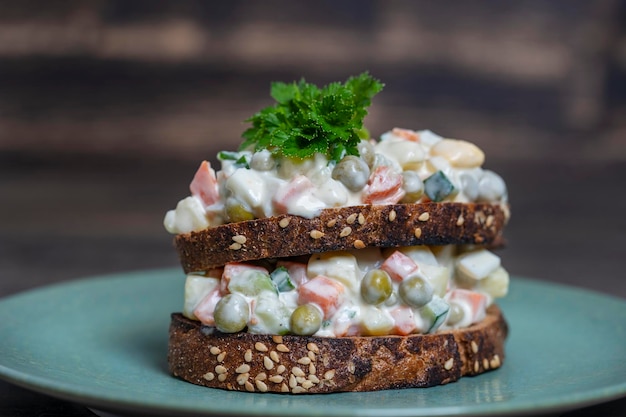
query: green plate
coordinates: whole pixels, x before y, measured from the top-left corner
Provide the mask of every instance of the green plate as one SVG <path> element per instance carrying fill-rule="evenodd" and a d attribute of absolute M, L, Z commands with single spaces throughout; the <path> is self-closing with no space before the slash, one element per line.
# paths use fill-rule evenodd
<path fill-rule="evenodd" d="M 339 416 L 507 415 L 563 411 L 626 396 L 626 301 L 566 286 L 513 277 L 509 296 L 500 302 L 511 327 L 505 364 L 498 370 L 443 386 L 430 388 L 318 395 L 288 395 L 230 392 L 199 387 L 171 377 L 167 372 L 166 361 L 169 314 L 181 308 L 184 280 L 178 269 L 115 274 L 50 286 L 0 300 L 0 377 L 18 385 L 53 396 L 77 402 L 93 408 L 121 413 L 134 412 L 156 415 Z"/>

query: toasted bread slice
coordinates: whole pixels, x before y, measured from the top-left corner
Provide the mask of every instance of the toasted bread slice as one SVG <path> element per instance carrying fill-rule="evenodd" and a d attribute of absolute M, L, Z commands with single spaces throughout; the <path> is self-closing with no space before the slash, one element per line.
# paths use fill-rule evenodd
<path fill-rule="evenodd" d="M 426 387 L 454 382 L 463 376 L 472 376 L 501 367 L 504 359 L 504 346 L 508 331 L 508 326 L 498 307 L 492 304 L 484 321 L 463 329 L 443 331 L 434 334 L 401 336 L 369 336 L 330 338 L 309 336 L 278 336 L 244 333 L 226 334 L 186 318 L 178 313 L 172 315 L 169 339 L 169 369 L 173 375 L 192 383 L 209 387 L 240 391 L 290 393 L 321 393 Z"/>
<path fill-rule="evenodd" d="M 285 215 L 226 224 L 196 232 L 177 235 L 174 240 L 185 273 L 211 270 L 231 262 L 239 262 L 271 258 L 297 256 L 336 250 L 360 249 L 371 246 L 386 247 L 421 245 L 470 244 L 497 245 L 502 243 L 503 228 L 508 218 L 508 206 L 477 203 L 424 203 L 420 204 L 365 205 L 326 209 L 317 217 L 311 219 L 290 215 Z"/>

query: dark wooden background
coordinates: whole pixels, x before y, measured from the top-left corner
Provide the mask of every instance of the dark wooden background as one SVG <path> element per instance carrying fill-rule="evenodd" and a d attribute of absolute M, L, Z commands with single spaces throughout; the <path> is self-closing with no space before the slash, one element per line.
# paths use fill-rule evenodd
<path fill-rule="evenodd" d="M 626 4 L 622 1 L 401 1 L 365 0 L 301 2 L 280 1 L 178 2 L 126 1 L 0 1 L 0 297 L 52 283 L 103 273 L 177 265 L 170 237 L 162 228 L 163 214 L 187 194 L 187 186 L 201 158 L 215 161 L 216 150 L 237 147 L 248 116 L 269 103 L 269 82 L 305 79 L 322 84 L 368 70 L 387 84 L 375 99 L 366 123 L 375 136 L 395 126 L 418 129 L 428 128 L 445 136 L 475 141 L 488 154 L 485 166 L 500 173 L 508 183 L 513 216 L 506 233 L 508 247 L 500 253 L 511 274 L 573 285 L 626 298 L 626 194 Z M 89 415 L 84 408 L 39 396 L 0 381 L 0 415 Z M 623 399 L 591 410 L 599 415 L 626 415 L 626 403 Z"/>

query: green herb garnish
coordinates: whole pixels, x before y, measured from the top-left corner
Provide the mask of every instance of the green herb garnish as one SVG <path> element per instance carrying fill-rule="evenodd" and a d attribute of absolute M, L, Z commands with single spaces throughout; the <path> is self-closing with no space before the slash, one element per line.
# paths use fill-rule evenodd
<path fill-rule="evenodd" d="M 246 121 L 252 123 L 252 127 L 243 132 L 244 141 L 239 149 L 246 149 L 254 145 L 254 150 L 267 149 L 274 154 L 301 159 L 320 153 L 325 154 L 331 160 L 338 161 L 347 154 L 358 155 L 358 147 L 363 131 L 363 121 L 373 96 L 383 89 L 383 84 L 365 72 L 358 76 L 349 78 L 345 83 L 334 82 L 322 88 L 303 81 L 290 83 L 274 82 L 271 87 L 271 95 L 277 103 L 261 110 Z"/>

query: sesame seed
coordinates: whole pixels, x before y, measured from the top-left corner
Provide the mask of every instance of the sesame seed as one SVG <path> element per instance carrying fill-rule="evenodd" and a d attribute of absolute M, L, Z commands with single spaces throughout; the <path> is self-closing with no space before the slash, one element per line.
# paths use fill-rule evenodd
<path fill-rule="evenodd" d="M 283 337 L 280 335 L 273 335 L 272 338 L 273 342 L 279 344 L 279 343 L 283 343 Z"/>
<path fill-rule="evenodd" d="M 277 351 L 285 353 L 290 351 L 289 348 L 285 345 L 281 343 L 276 346 L 276 349 Z"/>
<path fill-rule="evenodd" d="M 457 220 L 456 223 L 457 226 L 460 226 L 464 224 L 464 218 L 462 214 L 460 215 L 459 216 Z"/>
<path fill-rule="evenodd" d="M 216 359 L 217 359 L 217 361 L 221 363 L 222 362 L 224 361 L 226 354 L 226 352 L 223 352 L 219 354 Z"/>
<path fill-rule="evenodd" d="M 308 379 L 315 384 L 319 384 L 320 380 L 319 379 L 316 375 L 313 374 L 308 376 Z"/>
<path fill-rule="evenodd" d="M 293 367 L 291 371 L 292 374 L 297 377 L 300 376 L 300 377 L 304 377 L 305 375 L 304 371 L 301 368 L 297 367 Z"/>
<path fill-rule="evenodd" d="M 329 370 L 324 373 L 324 379 L 326 380 L 330 380 L 334 379 L 336 371 L 333 369 Z"/>
<path fill-rule="evenodd" d="M 500 359 L 498 354 L 495 354 L 493 358 L 491 359 L 490 364 L 492 368 L 496 368 L 500 366 L 501 364 Z"/>
<path fill-rule="evenodd" d="M 291 374 L 289 378 L 289 387 L 292 388 L 296 387 L 297 385 L 297 383 L 295 375 Z"/>
<path fill-rule="evenodd" d="M 365 216 L 361 213 L 359 213 L 358 217 L 358 221 L 360 225 L 363 225 L 365 222 Z"/>
<path fill-rule="evenodd" d="M 208 381 L 212 381 L 215 377 L 215 374 L 211 372 L 207 372 L 207 373 L 203 375 L 203 378 Z"/>
<path fill-rule="evenodd" d="M 449 358 L 444 364 L 444 368 L 447 370 L 451 370 L 454 364 L 454 358 Z"/>
<path fill-rule="evenodd" d="M 260 380 L 256 380 L 255 383 L 258 390 L 262 392 L 266 392 L 268 391 L 268 387 L 267 386 L 264 382 Z"/>
<path fill-rule="evenodd" d="M 226 380 L 227 376 L 227 374 L 225 373 L 223 374 L 219 374 L 217 378 L 218 378 L 218 381 L 223 382 Z"/>
<path fill-rule="evenodd" d="M 280 365 L 276 368 L 276 372 L 279 374 L 283 374 L 281 373 L 285 372 L 286 368 L 285 366 L 281 364 L 282 365 Z"/>
<path fill-rule="evenodd" d="M 414 233 L 414 234 L 416 238 L 420 238 L 422 234 L 422 232 L 421 228 L 417 227 L 419 228 L 415 228 Z"/>
<path fill-rule="evenodd" d="M 335 226 L 337 222 L 337 219 L 332 219 L 328 221 L 326 225 L 329 228 L 331 228 Z"/>
<path fill-rule="evenodd" d="M 284 379 L 281 375 L 274 375 L 269 378 L 270 383 L 271 382 L 276 383 L 282 383 Z"/>
<path fill-rule="evenodd" d="M 303 357 L 297 360 L 297 364 L 298 363 L 302 365 L 309 365 L 311 363 L 311 359 L 307 356 L 308 357 Z"/>
<path fill-rule="evenodd" d="M 251 349 L 247 349 L 244 355 L 244 360 L 247 362 L 251 362 L 252 360 L 252 353 Z"/>
<path fill-rule="evenodd" d="M 487 218 L 485 223 L 487 227 L 489 227 L 493 224 L 494 220 L 494 216 L 490 214 Z"/>
<path fill-rule="evenodd" d="M 476 374 L 479 370 L 479 363 L 477 359 L 474 363 L 474 371 Z"/>
<path fill-rule="evenodd" d="M 349 362 L 348 365 L 348 371 L 352 374 L 354 374 L 355 370 L 355 364 L 353 362 Z"/>
<path fill-rule="evenodd" d="M 362 240 L 358 239 L 354 241 L 353 246 L 357 249 L 362 249 L 366 247 L 365 243 Z"/>
<path fill-rule="evenodd" d="M 267 379 L 267 374 L 264 372 L 260 372 L 255 378 L 255 380 L 258 380 L 263 381 Z"/>
<path fill-rule="evenodd" d="M 352 230 L 351 227 L 347 226 L 345 227 L 344 227 L 340 233 L 340 237 L 345 237 L 351 234 Z"/>
<path fill-rule="evenodd" d="M 308 380 L 304 377 L 298 376 L 296 376 L 296 380 L 297 384 L 302 384 L 306 381 Z"/>
<path fill-rule="evenodd" d="M 270 357 L 274 362 L 278 363 L 280 362 L 280 358 L 277 352 L 273 350 L 270 353 Z"/>
<path fill-rule="evenodd" d="M 305 391 L 307 390 L 300 386 L 297 386 L 293 387 L 291 392 L 294 394 L 298 394 L 300 393 L 307 392 Z"/>
<path fill-rule="evenodd" d="M 262 352 L 267 352 L 268 350 L 267 346 L 264 344 L 260 342 L 256 342 L 254 347 L 255 347 L 256 350 Z"/>
<path fill-rule="evenodd" d="M 263 360 L 264 366 L 267 370 L 272 370 L 274 367 L 274 363 L 268 356 L 264 356 Z"/>
<path fill-rule="evenodd" d="M 229 249 L 234 250 L 238 250 L 242 248 L 242 245 L 240 243 L 234 242 L 229 247 Z"/>
<path fill-rule="evenodd" d="M 306 380 L 301 384 L 303 388 L 308 390 L 314 386 L 314 384 L 313 382 L 309 380 Z"/>
<path fill-rule="evenodd" d="M 246 373 L 238 375 L 236 379 L 238 384 L 241 385 L 243 385 L 248 381 L 249 375 L 250 377 L 249 373 Z"/>
<path fill-rule="evenodd" d="M 489 369 L 489 362 L 487 358 L 484 358 L 483 361 L 483 366 L 486 370 Z"/>
<path fill-rule="evenodd" d="M 357 217 L 357 215 L 356 213 L 352 213 L 346 220 L 346 221 L 348 224 L 352 224 L 356 221 Z"/>
<path fill-rule="evenodd" d="M 285 393 L 289 392 L 289 387 L 285 384 L 283 383 L 281 386 L 281 392 Z"/>
<path fill-rule="evenodd" d="M 246 243 L 247 239 L 244 235 L 236 235 L 232 237 L 232 240 L 237 243 L 242 244 L 242 245 Z"/>
<path fill-rule="evenodd" d="M 319 349 L 317 345 L 318 344 L 312 343 L 314 342 L 309 342 L 307 345 L 307 349 L 312 352 L 317 353 L 319 353 Z"/>
<path fill-rule="evenodd" d="M 418 216 L 418 220 L 424 222 L 429 220 L 430 216 L 428 212 L 424 212 Z"/>
<path fill-rule="evenodd" d="M 477 343 L 475 341 L 471 341 L 471 349 L 474 354 L 476 354 L 477 353 L 479 348 L 478 347 Z"/>
<path fill-rule="evenodd" d="M 218 347 L 214 346 L 213 345 L 210 349 L 210 353 L 214 355 L 217 355 L 221 353 L 221 351 Z"/>
<path fill-rule="evenodd" d="M 388 218 L 389 221 L 392 222 L 396 220 L 397 215 L 396 211 L 392 209 L 389 213 Z"/>
<path fill-rule="evenodd" d="M 243 364 L 236 368 L 235 372 L 239 374 L 247 373 L 251 370 L 250 365 L 246 364 Z"/>
<path fill-rule="evenodd" d="M 314 363 L 310 363 L 309 366 L 309 374 L 312 374 L 308 377 L 315 376 L 317 369 L 316 371 L 316 367 Z"/>
<path fill-rule="evenodd" d="M 315 361 L 316 359 L 316 355 L 313 351 L 309 351 L 307 355 L 310 359 L 311 361 Z"/>
<path fill-rule="evenodd" d="M 254 392 L 255 390 L 255 389 L 252 383 L 246 380 L 244 385 L 246 390 L 250 392 Z"/>
<path fill-rule="evenodd" d="M 284 217 L 286 218 L 282 218 L 279 222 L 279 226 L 282 228 L 286 228 L 289 225 L 291 218 L 287 217 Z"/>
<path fill-rule="evenodd" d="M 227 368 L 222 365 L 217 365 L 215 368 L 215 372 L 218 374 L 225 374 L 227 372 Z"/>
<path fill-rule="evenodd" d="M 310 232 L 310 234 L 311 238 L 315 239 L 319 239 L 324 236 L 324 233 L 318 230 L 315 229 Z"/>

